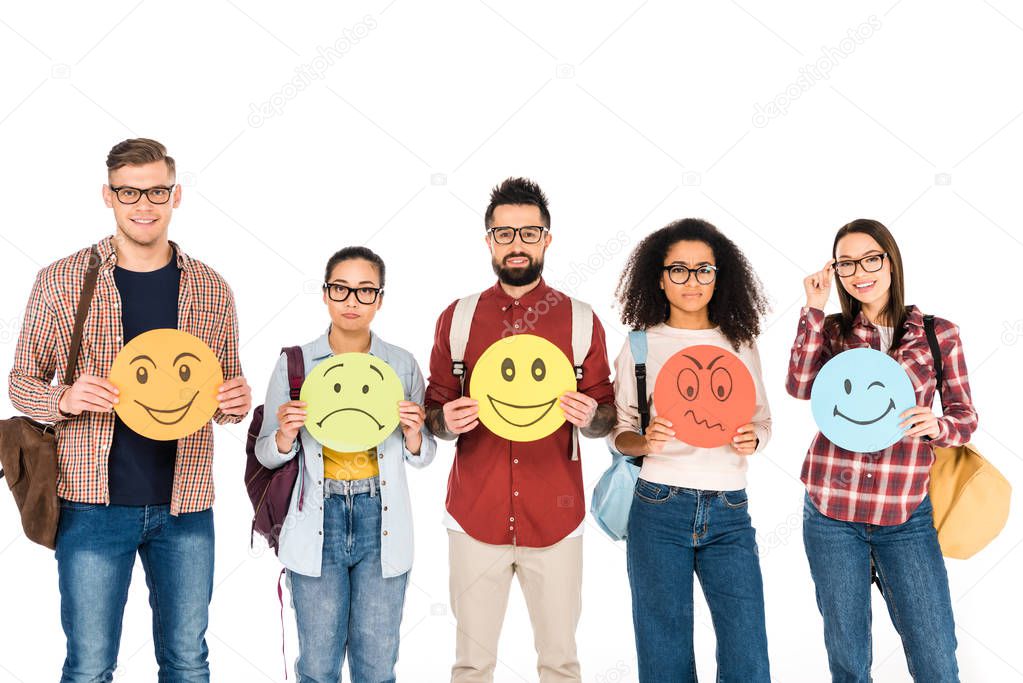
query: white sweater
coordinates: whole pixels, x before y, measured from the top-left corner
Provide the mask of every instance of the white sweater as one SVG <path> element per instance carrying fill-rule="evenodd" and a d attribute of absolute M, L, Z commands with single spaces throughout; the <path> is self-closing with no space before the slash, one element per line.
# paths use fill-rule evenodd
<path fill-rule="evenodd" d="M 640 476 L 647 481 L 668 485 L 704 490 L 727 491 L 743 489 L 746 485 L 747 456 L 739 456 L 729 445 L 712 448 L 696 447 L 672 438 L 665 445 L 661 453 L 645 455 Z M 771 435 L 771 417 L 762 378 L 759 354 L 755 344 L 742 346 L 737 354 L 719 328 L 701 330 L 679 329 L 662 324 L 647 330 L 648 355 L 646 362 L 648 402 L 651 420 L 657 415 L 653 402 L 653 391 L 660 368 L 678 351 L 693 345 L 715 345 L 734 353 L 743 361 L 753 377 L 756 393 L 756 409 L 752 419 L 759 442 L 756 453 L 763 450 Z M 617 423 L 611 435 L 612 440 L 625 432 L 639 433 L 640 421 L 633 359 L 630 347 L 627 340 L 615 363 L 616 373 L 614 383 Z"/>

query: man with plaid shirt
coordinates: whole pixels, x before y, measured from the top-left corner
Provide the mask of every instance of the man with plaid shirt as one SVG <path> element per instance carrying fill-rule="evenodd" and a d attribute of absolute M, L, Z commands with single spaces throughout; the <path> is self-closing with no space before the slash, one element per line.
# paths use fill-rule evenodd
<path fill-rule="evenodd" d="M 96 245 L 100 269 L 90 305 L 74 382 L 69 386 L 51 382 L 65 373 L 78 299 L 93 251 L 87 247 L 40 270 L 31 293 L 9 381 L 10 402 L 30 417 L 55 423 L 58 459 L 57 493 L 62 503 L 56 544 L 62 623 L 68 640 L 62 682 L 111 680 L 118 653 L 123 613 L 136 555 L 142 559 L 153 612 L 153 638 L 161 681 L 209 681 L 205 637 L 213 580 L 214 539 L 211 425 L 176 441 L 153 441 L 134 432 L 113 413 L 119 390 L 105 378 L 118 351 L 135 336 L 155 328 L 177 328 L 201 338 L 217 355 L 227 381 L 219 387 L 214 422 L 238 423 L 251 408 L 251 391 L 240 371 L 236 310 L 230 288 L 213 269 L 185 254 L 167 235 L 172 212 L 180 203 L 181 187 L 175 183 L 175 165 L 160 142 L 146 139 L 131 139 L 114 146 L 107 158 L 108 184 L 103 186 L 104 201 L 113 211 L 117 231 Z"/>

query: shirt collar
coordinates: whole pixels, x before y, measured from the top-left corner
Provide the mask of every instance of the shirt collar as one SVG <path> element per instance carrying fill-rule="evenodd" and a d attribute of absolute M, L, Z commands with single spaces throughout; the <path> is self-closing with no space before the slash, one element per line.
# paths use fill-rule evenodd
<path fill-rule="evenodd" d="M 919 308 L 914 305 L 909 305 L 907 308 L 907 315 L 905 324 L 909 332 L 913 327 L 923 329 L 923 315 Z M 854 321 L 854 328 L 859 328 L 876 329 L 875 325 L 871 323 L 863 311 L 861 310 Z"/>
<path fill-rule="evenodd" d="M 513 298 L 503 289 L 499 280 L 489 290 L 495 302 L 502 310 L 506 310 L 518 300 L 520 306 L 531 306 L 547 296 L 551 289 L 541 277 L 535 287 L 518 299 Z"/>
<path fill-rule="evenodd" d="M 325 332 L 313 342 L 312 349 L 313 355 L 312 359 L 314 364 L 319 361 L 334 355 L 333 351 L 329 343 L 329 339 L 330 325 Z M 370 331 L 371 339 L 369 353 L 374 356 L 382 358 L 383 350 L 382 341 L 374 332 Z"/>
<path fill-rule="evenodd" d="M 96 244 L 100 259 L 100 265 L 111 269 L 116 263 L 116 250 L 114 244 L 114 236 L 108 236 Z M 176 256 L 177 264 L 178 268 L 182 270 L 189 270 L 191 266 L 191 259 L 180 247 L 175 241 L 168 241 L 173 249 Z"/>

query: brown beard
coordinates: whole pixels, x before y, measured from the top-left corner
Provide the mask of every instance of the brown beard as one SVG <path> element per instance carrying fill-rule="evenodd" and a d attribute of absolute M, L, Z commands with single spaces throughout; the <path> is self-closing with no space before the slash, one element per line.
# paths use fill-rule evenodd
<path fill-rule="evenodd" d="M 495 274 L 501 282 L 507 285 L 515 287 L 527 285 L 537 280 L 541 275 L 543 268 L 543 261 L 542 257 L 538 261 L 527 255 L 522 253 L 510 254 L 504 258 L 509 258 L 515 256 L 523 256 L 529 259 L 529 265 L 521 268 L 509 268 L 505 267 L 492 257 L 492 267 Z"/>

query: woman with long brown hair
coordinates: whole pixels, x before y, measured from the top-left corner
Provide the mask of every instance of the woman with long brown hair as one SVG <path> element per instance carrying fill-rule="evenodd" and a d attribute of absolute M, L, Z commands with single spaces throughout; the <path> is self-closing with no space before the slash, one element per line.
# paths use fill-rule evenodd
<path fill-rule="evenodd" d="M 845 450 L 818 431 L 806 456 L 801 475 L 805 488 L 803 537 L 823 622 L 833 682 L 869 682 L 871 662 L 871 581 L 877 581 L 904 646 L 909 670 L 916 682 L 939 683 L 958 681 L 954 623 L 947 576 L 934 525 L 928 487 L 933 447 L 965 444 L 977 425 L 958 328 L 947 320 L 933 318 L 943 363 L 942 416 L 931 411 L 936 385 L 935 366 L 928 342 L 923 313 L 917 307 L 904 305 L 904 271 L 899 247 L 885 226 L 874 220 L 858 219 L 842 227 L 835 236 L 832 256 L 823 269 L 804 279 L 806 299 L 791 354 L 786 390 L 795 398 L 808 399 L 817 373 L 830 358 L 849 348 L 871 348 L 887 353 L 907 371 L 914 388 L 917 405 L 900 414 L 901 440 L 878 452 L 864 453 Z M 824 315 L 834 278 L 842 313 Z"/>

